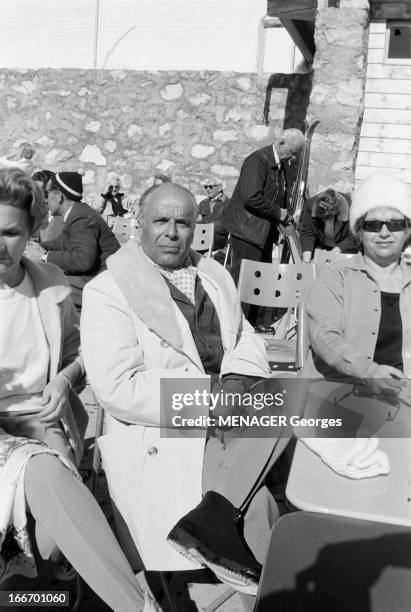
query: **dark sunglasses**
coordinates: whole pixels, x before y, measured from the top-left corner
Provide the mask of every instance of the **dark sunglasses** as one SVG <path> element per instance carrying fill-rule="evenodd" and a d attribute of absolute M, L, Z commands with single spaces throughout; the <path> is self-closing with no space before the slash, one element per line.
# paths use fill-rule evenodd
<path fill-rule="evenodd" d="M 204 188 L 207 189 L 211 189 L 220 185 L 216 184 L 212 184 L 214 185 L 204 185 Z"/>
<path fill-rule="evenodd" d="M 407 219 L 395 219 L 381 220 L 372 219 L 368 220 L 364 220 L 362 223 L 362 229 L 367 232 L 377 233 L 381 231 L 382 227 L 385 225 L 390 232 L 397 232 L 406 230 L 408 225 Z"/>

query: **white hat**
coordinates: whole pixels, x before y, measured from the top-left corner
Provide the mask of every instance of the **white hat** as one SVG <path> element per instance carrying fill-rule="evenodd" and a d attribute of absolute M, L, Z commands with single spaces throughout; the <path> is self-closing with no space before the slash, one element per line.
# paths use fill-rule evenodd
<path fill-rule="evenodd" d="M 397 210 L 407 218 L 411 219 L 411 198 L 408 192 L 407 185 L 403 181 L 383 173 L 377 173 L 370 176 L 359 185 L 355 190 L 352 199 L 352 204 L 350 210 L 350 227 L 354 232 L 356 223 L 358 219 L 374 209 L 385 206 L 393 208 Z"/>

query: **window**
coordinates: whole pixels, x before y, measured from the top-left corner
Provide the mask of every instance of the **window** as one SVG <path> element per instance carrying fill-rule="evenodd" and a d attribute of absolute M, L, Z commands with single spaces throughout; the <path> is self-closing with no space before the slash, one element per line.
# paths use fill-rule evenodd
<path fill-rule="evenodd" d="M 387 31 L 386 52 L 385 56 L 386 60 L 411 60 L 411 21 L 399 21 L 395 22 L 387 21 Z"/>

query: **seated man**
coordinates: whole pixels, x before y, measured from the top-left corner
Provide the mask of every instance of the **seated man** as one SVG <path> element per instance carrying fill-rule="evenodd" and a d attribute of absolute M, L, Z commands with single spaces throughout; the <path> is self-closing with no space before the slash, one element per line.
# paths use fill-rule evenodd
<path fill-rule="evenodd" d="M 261 438 L 257 440 L 231 437 L 227 442 L 220 433 L 194 438 L 168 436 L 160 421 L 160 383 L 162 379 L 211 378 L 216 389 L 241 393 L 257 378 L 270 376 L 264 343 L 245 320 L 232 277 L 219 264 L 190 250 L 196 218 L 196 201 L 189 191 L 178 185 L 171 183 L 152 187 L 143 194 L 140 204 L 140 241 L 131 241 L 107 261 L 107 270 L 85 287 L 81 327 L 85 364 L 92 387 L 108 415 L 106 436 L 99 440 L 112 498 L 127 525 L 147 570 L 195 569 L 195 565 L 179 556 L 167 542 L 167 533 L 179 521 L 169 538 L 180 551 L 191 548 L 189 557 L 198 559 L 235 588 L 255 594 L 260 566 L 264 559 L 271 526 L 278 516 L 276 503 L 265 487 L 259 487 L 245 515 L 244 528 L 245 546 L 225 513 L 230 502 L 239 509 L 258 480 L 269 470 L 286 446 L 286 439 Z M 223 524 L 225 541 L 216 535 Z M 214 492 L 201 502 L 202 492 Z M 192 551 L 193 538 L 200 544 Z M 181 518 L 194 508 L 189 517 Z"/>
<path fill-rule="evenodd" d="M 208 178 L 202 183 L 207 194 L 207 198 L 203 199 L 198 206 L 198 223 L 214 223 L 214 240 L 213 251 L 220 251 L 226 248 L 229 233 L 224 224 L 223 219 L 223 214 L 225 205 L 229 200 L 228 196 L 224 193 L 222 181 L 219 179 Z M 221 263 L 224 261 L 224 253 L 218 253 L 215 258 Z"/>
<path fill-rule="evenodd" d="M 39 242 L 44 251 L 41 259 L 60 267 L 67 277 L 72 291 L 72 300 L 77 308 L 81 308 L 83 287 L 88 281 L 105 268 L 105 264 L 107 257 L 119 249 L 120 245 L 113 233 L 99 214 L 86 204 L 81 201 L 83 190 L 81 175 L 76 172 L 61 172 L 55 174 L 49 181 L 47 185 L 47 204 L 52 215 L 62 217 L 64 222 L 62 234 L 53 240 Z"/>

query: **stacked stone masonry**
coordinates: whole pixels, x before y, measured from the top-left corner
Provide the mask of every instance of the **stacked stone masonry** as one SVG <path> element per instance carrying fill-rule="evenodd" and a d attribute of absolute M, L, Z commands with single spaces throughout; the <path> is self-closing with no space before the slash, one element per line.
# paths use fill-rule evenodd
<path fill-rule="evenodd" d="M 83 168 L 86 196 L 92 203 L 107 183 L 107 174 L 111 171 L 119 173 L 125 192 L 139 195 L 150 183 L 151 177 L 156 170 L 172 175 L 174 181 L 184 184 L 196 194 L 202 193 L 201 182 L 208 174 L 218 175 L 226 184 L 228 193 L 232 192 L 244 157 L 252 151 L 272 141 L 272 132 L 261 125 L 267 78 L 248 74 L 208 72 L 159 72 L 58 70 L 46 69 L 35 71 L 0 71 L 0 105 L 2 112 L 2 133 L 1 154 L 8 154 L 22 139 L 31 142 L 36 146 L 35 168 L 74 170 Z M 278 132 L 283 124 L 285 100 L 283 92 L 273 91 L 271 109 L 274 131 Z"/>
<path fill-rule="evenodd" d="M 345 191 L 351 191 L 354 183 L 354 172 L 358 150 L 359 138 L 364 108 L 364 96 L 369 16 L 369 5 L 365 0 L 346 0 L 340 4 L 340 8 L 320 8 L 317 13 L 315 34 L 316 52 L 314 60 L 314 77 L 308 112 L 309 120 L 319 119 L 321 121 L 312 144 L 309 180 L 310 192 L 315 193 L 331 185 Z"/>

